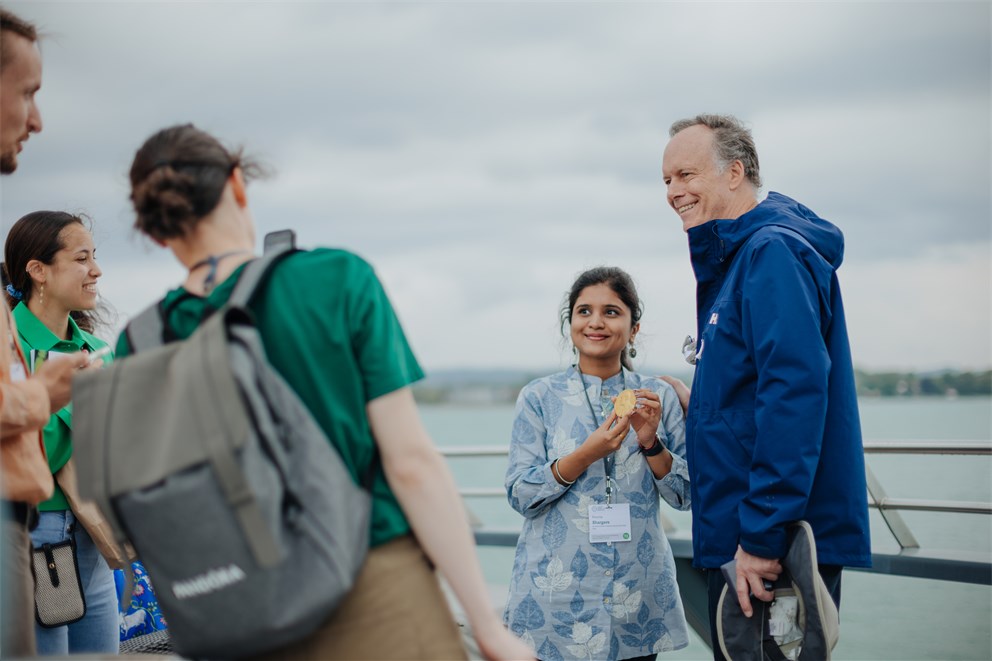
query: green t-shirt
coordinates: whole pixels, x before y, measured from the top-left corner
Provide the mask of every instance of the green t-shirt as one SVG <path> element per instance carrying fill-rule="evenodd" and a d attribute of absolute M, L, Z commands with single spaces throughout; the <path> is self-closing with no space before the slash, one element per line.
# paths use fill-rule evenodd
<path fill-rule="evenodd" d="M 19 337 L 23 351 L 33 369 L 35 364 L 33 351 L 72 353 L 84 350 L 93 351 L 108 345 L 107 343 L 80 329 L 73 319 L 69 319 L 70 338 L 66 340 L 61 339 L 49 330 L 22 301 L 13 309 L 13 316 L 17 325 Z M 66 464 L 72 455 L 73 449 L 71 440 L 72 418 L 72 403 L 53 414 L 43 430 L 43 438 L 50 468 L 53 475 Z M 42 511 L 59 511 L 69 509 L 68 502 L 60 486 L 56 483 L 53 497 L 37 506 Z M 108 356 L 103 361 L 110 362 L 113 358 Z"/>
<path fill-rule="evenodd" d="M 357 483 L 374 456 L 375 447 L 366 413 L 367 402 L 411 384 L 424 377 L 385 292 L 371 265 L 352 253 L 334 248 L 295 253 L 279 263 L 250 304 L 269 360 L 306 405 L 341 456 Z M 181 287 L 169 292 L 161 302 L 168 328 L 181 340 L 191 335 L 203 318 L 226 303 L 244 267 L 239 268 L 205 297 L 194 296 Z M 409 532 L 409 525 L 380 468 L 374 478 L 371 545 L 377 545 Z M 131 352 L 123 332 L 117 345 L 118 360 Z"/>

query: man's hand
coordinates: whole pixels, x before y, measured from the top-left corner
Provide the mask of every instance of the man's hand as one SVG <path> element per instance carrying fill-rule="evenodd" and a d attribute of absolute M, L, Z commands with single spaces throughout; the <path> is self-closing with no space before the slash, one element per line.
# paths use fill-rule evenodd
<path fill-rule="evenodd" d="M 678 397 L 683 410 L 683 415 L 687 412 L 690 396 L 690 390 L 683 381 L 674 377 L 665 375 L 658 377 L 673 387 Z"/>
<path fill-rule="evenodd" d="M 36 379 L 43 383 L 49 395 L 51 412 L 56 412 L 68 404 L 71 398 L 72 377 L 80 369 L 85 368 L 88 364 L 88 354 L 84 352 L 79 352 L 47 360 L 35 371 L 31 378 Z"/>
<path fill-rule="evenodd" d="M 782 567 L 779 560 L 763 558 L 749 554 L 739 546 L 735 555 L 737 580 L 736 579 L 737 596 L 743 613 L 748 617 L 752 617 L 752 609 L 750 599 L 750 593 L 761 600 L 768 602 L 773 600 L 773 594 L 765 589 L 763 583 L 765 579 L 772 581 L 776 580 L 782 572 Z"/>

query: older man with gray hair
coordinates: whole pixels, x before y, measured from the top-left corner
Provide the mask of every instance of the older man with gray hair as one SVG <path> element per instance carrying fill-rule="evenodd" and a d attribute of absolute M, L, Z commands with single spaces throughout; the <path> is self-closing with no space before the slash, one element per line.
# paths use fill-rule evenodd
<path fill-rule="evenodd" d="M 715 615 L 724 581 L 719 566 L 736 559 L 737 598 L 746 616 L 753 614 L 749 593 L 766 602 L 773 598 L 762 582 L 779 577 L 790 522 L 808 520 L 814 532 L 820 573 L 839 606 L 842 566 L 868 567 L 871 561 L 864 458 L 851 355 L 837 271 L 843 256 L 843 236 L 839 229 L 793 199 L 772 191 L 759 203 L 761 182 L 757 152 L 750 131 L 734 116 L 705 114 L 673 123 L 662 163 L 668 201 L 682 221 L 697 282 L 697 326 L 694 376 L 687 414 L 687 451 L 692 493 L 694 566 L 709 570 L 711 636 L 716 642 Z M 724 658 L 715 646 L 715 659 Z"/>

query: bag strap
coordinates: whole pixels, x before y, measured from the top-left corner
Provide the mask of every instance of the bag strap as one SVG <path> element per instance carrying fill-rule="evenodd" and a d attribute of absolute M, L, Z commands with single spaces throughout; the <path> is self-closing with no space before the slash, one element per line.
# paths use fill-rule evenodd
<path fill-rule="evenodd" d="M 372 495 L 375 476 L 381 464 L 381 457 L 377 446 L 373 446 L 373 456 L 369 464 L 364 472 L 360 477 L 360 481 L 359 486 Z"/>
<path fill-rule="evenodd" d="M 251 261 L 246 265 L 236 284 L 226 305 L 227 307 L 244 308 L 250 303 L 259 287 L 266 281 L 271 271 L 280 260 L 294 252 L 298 252 L 294 247 L 282 246 L 277 249 Z"/>
<path fill-rule="evenodd" d="M 137 353 L 160 346 L 164 343 L 163 334 L 164 324 L 160 305 L 156 303 L 147 307 L 131 320 L 127 324 L 124 331 L 132 353 Z"/>
<path fill-rule="evenodd" d="M 266 524 L 250 484 L 237 459 L 237 441 L 241 434 L 238 430 L 245 424 L 243 419 L 238 419 L 238 408 L 232 408 L 229 399 L 220 397 L 220 393 L 231 393 L 237 391 L 227 352 L 208 352 L 205 347 L 223 345 L 227 336 L 229 323 L 236 323 L 242 312 L 226 307 L 207 321 L 190 340 L 201 344 L 206 361 L 204 373 L 210 385 L 205 397 L 194 400 L 192 409 L 189 413 L 198 419 L 204 432 L 202 440 L 215 476 L 228 505 L 235 514 L 256 562 L 263 567 L 273 567 L 282 560 L 282 551 Z"/>
<path fill-rule="evenodd" d="M 52 549 L 52 544 L 48 543 L 44 543 L 39 550 L 43 553 L 49 576 L 49 580 L 52 586 L 56 588 L 60 586 L 60 581 L 54 556 Z"/>
<path fill-rule="evenodd" d="M 271 232 L 265 236 L 265 251 L 263 257 L 252 260 L 244 269 L 227 304 L 233 307 L 246 307 L 252 299 L 257 289 L 267 278 L 270 271 L 279 260 L 291 253 L 298 251 L 295 244 L 295 236 L 289 229 L 276 232 Z M 169 335 L 166 320 L 172 307 L 186 298 L 182 296 L 166 309 L 162 301 L 147 307 L 130 321 L 124 329 L 132 353 L 136 353 L 157 347 L 177 339 Z M 201 323 L 215 311 L 207 308 Z"/>

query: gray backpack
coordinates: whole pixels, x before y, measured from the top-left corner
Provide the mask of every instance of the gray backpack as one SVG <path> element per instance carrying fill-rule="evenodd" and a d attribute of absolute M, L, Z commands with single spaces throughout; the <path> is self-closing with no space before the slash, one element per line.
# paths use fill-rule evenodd
<path fill-rule="evenodd" d="M 119 541 L 131 541 L 152 580 L 176 653 L 193 658 L 237 658 L 274 650 L 305 637 L 324 622 L 351 588 L 368 550 L 373 464 L 357 485 L 312 415 L 267 360 L 247 303 L 286 249 L 248 263 L 227 304 L 212 314 L 187 340 L 164 343 L 162 313 L 155 305 L 130 322 L 127 331 L 134 354 L 99 370 L 79 374 L 74 384 L 74 444 L 82 497 L 95 500 L 110 522 Z"/>

